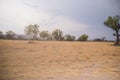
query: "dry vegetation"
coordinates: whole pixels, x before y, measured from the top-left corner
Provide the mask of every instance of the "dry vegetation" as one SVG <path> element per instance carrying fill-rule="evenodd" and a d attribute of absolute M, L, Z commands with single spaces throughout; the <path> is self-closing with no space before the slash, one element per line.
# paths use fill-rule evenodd
<path fill-rule="evenodd" d="M 120 80 L 120 47 L 118 46 L 112 46 L 113 43 L 107 42 L 68 42 L 62 41 L 64 42 L 54 41 L 35 41 L 35 43 L 31 44 L 28 43 L 28 41 L 19 41 L 13 40 L 15 41 L 9 40 L 0 40 L 0 80 Z"/>

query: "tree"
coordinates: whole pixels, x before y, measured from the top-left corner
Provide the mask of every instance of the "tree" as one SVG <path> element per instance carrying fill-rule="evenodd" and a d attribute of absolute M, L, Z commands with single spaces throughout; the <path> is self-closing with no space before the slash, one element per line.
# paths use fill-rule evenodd
<path fill-rule="evenodd" d="M 4 39 L 4 36 L 2 31 L 0 31 L 0 39 Z"/>
<path fill-rule="evenodd" d="M 78 39 L 78 41 L 87 41 L 88 37 L 88 35 L 84 34 L 82 34 Z"/>
<path fill-rule="evenodd" d="M 102 38 L 97 38 L 93 39 L 93 41 L 97 41 L 102 42 L 107 41 L 106 38 L 107 37 L 100 37 Z"/>
<path fill-rule="evenodd" d="M 93 41 L 101 42 L 104 41 L 100 38 L 97 38 L 93 39 Z"/>
<path fill-rule="evenodd" d="M 115 36 L 116 36 L 116 41 L 114 45 L 118 45 L 120 40 L 119 38 L 120 34 L 119 31 L 120 33 L 120 15 L 117 15 L 113 17 L 111 16 L 109 16 L 105 22 L 104 20 L 104 25 L 110 28 L 116 32 L 112 34 Z"/>
<path fill-rule="evenodd" d="M 15 33 L 14 32 L 10 30 L 11 31 L 7 31 L 6 34 L 6 38 L 9 39 L 14 39 Z"/>
<path fill-rule="evenodd" d="M 26 26 L 24 31 L 26 35 L 28 35 L 32 37 L 33 39 L 37 39 L 37 38 L 39 31 L 39 26 L 36 24 L 32 25 L 30 25 Z"/>
<path fill-rule="evenodd" d="M 68 41 L 74 41 L 75 40 L 75 36 L 70 36 L 72 35 L 68 34 L 66 35 L 65 36 L 65 40 Z"/>
<path fill-rule="evenodd" d="M 52 32 L 52 36 L 54 40 L 61 40 L 62 37 L 63 39 L 62 34 L 63 36 L 63 31 L 59 30 L 61 29 L 56 29 Z"/>
<path fill-rule="evenodd" d="M 49 35 L 48 31 L 43 31 L 39 33 L 40 37 L 44 38 L 43 39 L 43 40 L 47 40 L 47 39 Z"/>

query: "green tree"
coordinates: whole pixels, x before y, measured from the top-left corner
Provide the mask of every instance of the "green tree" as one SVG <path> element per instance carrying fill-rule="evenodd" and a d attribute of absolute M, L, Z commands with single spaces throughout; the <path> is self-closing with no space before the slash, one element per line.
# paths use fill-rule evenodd
<path fill-rule="evenodd" d="M 32 36 L 33 39 L 37 39 L 37 38 L 39 31 L 39 26 L 36 24 L 32 25 L 30 25 L 26 26 L 24 31 L 26 35 Z"/>
<path fill-rule="evenodd" d="M 113 16 L 109 16 L 105 22 L 104 20 L 104 25 L 110 28 L 116 32 L 112 34 L 115 36 L 116 36 L 116 41 L 114 45 L 118 45 L 120 40 L 119 38 L 120 34 L 119 35 L 120 29 L 120 15 L 119 15 L 112 17 Z"/>
<path fill-rule="evenodd" d="M 43 40 L 47 40 L 47 39 L 49 36 L 49 32 L 47 31 L 43 31 L 39 33 L 40 37 L 42 37 Z"/>
<path fill-rule="evenodd" d="M 66 37 L 64 39 L 67 41 L 74 41 L 75 40 L 75 36 L 70 36 L 72 35 L 68 34 L 64 36 Z"/>
<path fill-rule="evenodd" d="M 88 37 L 88 35 L 84 34 L 82 34 L 78 39 L 78 41 L 87 41 Z"/>
<path fill-rule="evenodd" d="M 63 35 L 63 31 L 59 30 L 61 29 L 56 29 L 52 32 L 52 36 L 54 40 L 62 40 L 60 39 L 64 37 L 62 37 Z"/>
<path fill-rule="evenodd" d="M 6 34 L 6 38 L 9 39 L 14 39 L 15 33 L 14 32 L 10 30 L 11 31 L 7 31 Z"/>

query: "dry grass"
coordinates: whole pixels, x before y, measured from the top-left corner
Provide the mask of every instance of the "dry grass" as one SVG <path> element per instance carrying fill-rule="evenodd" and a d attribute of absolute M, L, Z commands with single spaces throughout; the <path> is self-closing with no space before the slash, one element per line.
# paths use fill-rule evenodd
<path fill-rule="evenodd" d="M 44 41 L 34 41 L 36 42 L 32 44 L 28 44 L 28 41 L 19 41 L 13 40 L 15 41 L 9 40 L 0 40 L 0 80 L 97 80 L 120 80 L 120 47 L 118 46 L 112 46 L 113 43 L 107 42 L 72 42 Z"/>

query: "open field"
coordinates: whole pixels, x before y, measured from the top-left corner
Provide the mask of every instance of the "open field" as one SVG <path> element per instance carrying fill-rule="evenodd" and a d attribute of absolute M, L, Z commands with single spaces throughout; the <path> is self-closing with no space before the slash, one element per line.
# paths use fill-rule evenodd
<path fill-rule="evenodd" d="M 120 47 L 118 46 L 112 46 L 113 43 L 109 42 L 68 42 L 62 41 L 64 42 L 54 41 L 34 41 L 36 42 L 32 44 L 28 44 L 28 41 L 21 41 L 13 40 L 15 41 L 9 40 L 0 40 L 0 80 L 120 80 Z"/>

